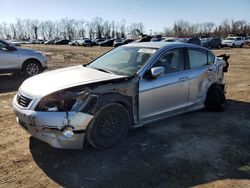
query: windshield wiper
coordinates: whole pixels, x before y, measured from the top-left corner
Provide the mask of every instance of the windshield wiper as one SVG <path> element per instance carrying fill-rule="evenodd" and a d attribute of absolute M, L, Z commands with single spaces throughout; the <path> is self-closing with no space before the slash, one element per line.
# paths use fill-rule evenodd
<path fill-rule="evenodd" d="M 111 74 L 115 74 L 114 73 L 108 70 L 102 68 L 98 68 L 94 67 L 94 69 L 104 72 Z M 93 67 L 92 66 L 92 68 L 93 68 Z"/>

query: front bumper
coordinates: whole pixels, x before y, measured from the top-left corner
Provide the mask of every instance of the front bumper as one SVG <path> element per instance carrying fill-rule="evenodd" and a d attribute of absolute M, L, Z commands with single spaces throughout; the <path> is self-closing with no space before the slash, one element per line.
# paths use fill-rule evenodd
<path fill-rule="evenodd" d="M 16 116 L 17 121 L 22 128 L 34 137 L 47 143 L 52 146 L 56 148 L 73 149 L 80 149 L 83 147 L 84 137 L 85 131 L 87 126 L 93 117 L 92 115 L 87 114 L 80 112 L 75 112 L 71 111 L 66 113 L 67 112 L 41 112 L 35 111 L 30 109 L 25 109 L 19 106 L 16 101 L 16 95 L 13 100 L 13 106 L 14 112 Z M 64 136 L 63 132 L 66 127 L 72 127 L 74 135 L 70 137 Z"/>

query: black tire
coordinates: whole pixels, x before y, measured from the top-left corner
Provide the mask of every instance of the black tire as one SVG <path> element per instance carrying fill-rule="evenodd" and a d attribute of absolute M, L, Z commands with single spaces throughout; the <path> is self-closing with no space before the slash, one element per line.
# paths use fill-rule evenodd
<path fill-rule="evenodd" d="M 241 49 L 243 46 L 243 42 L 240 46 Z"/>
<path fill-rule="evenodd" d="M 217 48 L 220 49 L 222 46 L 220 43 Z"/>
<path fill-rule="evenodd" d="M 208 48 L 211 49 L 212 48 L 211 45 L 208 45 Z"/>
<path fill-rule="evenodd" d="M 235 48 L 235 44 L 234 45 L 233 43 L 232 48 Z"/>
<path fill-rule="evenodd" d="M 41 63 L 36 60 L 29 60 L 25 62 L 22 68 L 22 73 L 26 76 L 33 76 L 38 74 L 42 72 L 42 68 L 40 64 Z"/>
<path fill-rule="evenodd" d="M 120 141 L 126 137 L 128 130 L 130 122 L 130 119 L 128 111 L 121 105 L 116 103 L 112 103 L 112 104 L 105 105 L 105 106 L 101 108 L 95 113 L 94 117 L 91 121 L 86 130 L 86 141 L 94 147 L 98 149 L 101 149 L 110 148 L 114 146 L 120 142 Z"/>
<path fill-rule="evenodd" d="M 210 111 L 220 112 L 225 110 L 225 100 L 224 85 L 213 84 L 209 89 L 207 93 L 207 96 L 205 102 L 205 108 Z"/>

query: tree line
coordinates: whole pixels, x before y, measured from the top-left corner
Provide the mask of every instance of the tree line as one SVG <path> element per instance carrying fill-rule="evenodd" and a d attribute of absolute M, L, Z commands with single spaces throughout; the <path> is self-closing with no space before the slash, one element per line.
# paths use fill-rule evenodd
<path fill-rule="evenodd" d="M 138 37 L 138 35 L 145 34 L 145 27 L 143 23 L 133 23 L 127 26 L 125 19 L 118 22 L 105 20 L 99 17 L 95 17 L 90 21 L 86 21 L 82 19 L 78 20 L 65 18 L 57 21 L 41 21 L 34 19 L 22 19 L 18 18 L 14 23 L 0 23 L 0 38 L 5 39 L 27 40 L 32 39 L 53 39 L 57 38 L 73 40 L 74 39 L 78 39 L 86 37 L 92 38 L 99 38 L 103 37 L 108 38 L 118 38 L 116 37 L 125 38 L 128 34 L 132 37 Z M 226 19 L 221 24 L 217 25 L 215 23 L 211 22 L 193 24 L 187 21 L 183 20 L 179 20 L 174 22 L 173 27 L 165 27 L 162 32 L 149 33 L 152 35 L 162 35 L 172 37 L 203 36 L 225 37 L 231 34 L 234 35 L 240 35 L 247 36 L 250 32 L 250 23 L 248 23 L 244 20 L 239 20 L 235 21 Z"/>

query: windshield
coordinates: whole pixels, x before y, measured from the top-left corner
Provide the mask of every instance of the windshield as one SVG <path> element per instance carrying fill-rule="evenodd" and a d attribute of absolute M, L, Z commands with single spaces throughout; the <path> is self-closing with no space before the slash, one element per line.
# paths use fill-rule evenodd
<path fill-rule="evenodd" d="M 90 64 L 87 66 L 102 71 L 120 75 L 132 76 L 133 75 L 142 67 L 144 66 L 147 61 L 156 51 L 156 49 L 149 48 L 135 47 L 131 47 L 121 46 L 105 54 L 94 61 Z"/>
<path fill-rule="evenodd" d="M 229 38 L 224 39 L 227 40 L 235 40 L 235 38 L 227 37 Z"/>

